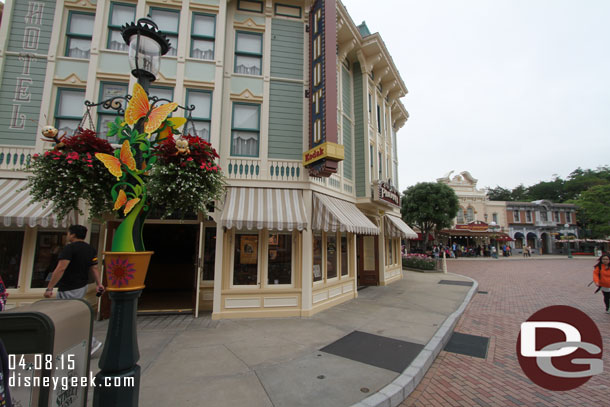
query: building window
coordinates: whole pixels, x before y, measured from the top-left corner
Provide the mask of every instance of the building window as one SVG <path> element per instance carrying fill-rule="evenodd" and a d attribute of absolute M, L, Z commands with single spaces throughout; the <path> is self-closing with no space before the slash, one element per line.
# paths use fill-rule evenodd
<path fill-rule="evenodd" d="M 262 34 L 245 32 L 237 32 L 236 33 L 235 64 L 234 73 L 253 75 L 261 75 L 262 69 Z"/>
<path fill-rule="evenodd" d="M 84 90 L 74 89 L 62 89 L 58 89 L 55 113 L 55 126 L 60 132 L 65 132 L 66 135 L 73 135 L 80 124 L 82 118 L 84 106 L 85 92 Z"/>
<path fill-rule="evenodd" d="M 173 88 L 168 87 L 150 86 L 148 92 L 149 98 L 155 97 L 158 99 L 163 99 L 171 102 L 173 99 Z M 161 102 L 154 106 L 159 106 L 165 103 Z"/>
<path fill-rule="evenodd" d="M 540 213 L 541 217 L 541 220 L 545 222 L 548 221 L 548 215 L 546 211 L 544 210 L 543 209 Z"/>
<path fill-rule="evenodd" d="M 322 281 L 323 276 L 322 275 L 322 263 L 323 259 L 322 238 L 322 232 L 314 232 L 313 237 L 313 281 L 315 282 Z"/>
<path fill-rule="evenodd" d="M 268 285 L 288 284 L 292 284 L 292 235 L 288 233 L 276 233 L 269 236 L 268 261 Z"/>
<path fill-rule="evenodd" d="M 338 265 L 337 242 L 337 237 L 335 233 L 327 233 L 326 238 L 326 250 L 327 256 L 326 267 L 326 275 L 327 279 L 337 278 L 338 272 Z"/>
<path fill-rule="evenodd" d="M 532 212 L 528 210 L 527 212 L 526 210 L 526 222 L 532 222 Z"/>
<path fill-rule="evenodd" d="M 370 165 L 369 178 L 369 182 L 373 181 L 372 180 L 372 174 L 374 170 L 374 148 L 372 144 L 370 144 L 369 155 Z"/>
<path fill-rule="evenodd" d="M 571 212 L 566 212 L 566 223 L 572 223 L 572 219 Z"/>
<path fill-rule="evenodd" d="M 106 109 L 101 104 L 98 108 L 98 123 L 97 128 L 99 137 L 107 139 L 109 142 L 114 143 L 118 141 L 118 136 L 114 136 L 108 139 L 107 134 L 109 129 L 108 124 L 115 121 L 119 116 L 117 111 L 112 109 Z M 100 86 L 100 100 L 106 100 L 115 97 L 120 97 L 125 96 L 128 92 L 128 85 L 119 83 L 104 83 L 102 82 Z"/>
<path fill-rule="evenodd" d="M 498 223 L 498 215 L 497 213 L 493 213 L 492 216 L 492 221 L 496 223 L 497 225 Z"/>
<path fill-rule="evenodd" d="M 472 207 L 468 207 L 467 210 L 467 219 L 466 217 L 467 222 L 473 222 L 474 220 L 474 210 Z"/>
<path fill-rule="evenodd" d="M 257 157 L 259 153 L 259 141 L 260 129 L 259 124 L 260 120 L 260 105 L 247 104 L 243 103 L 234 103 L 233 109 L 232 132 L 231 155 L 236 156 L 240 156 Z"/>
<path fill-rule="evenodd" d="M 520 212 L 518 210 L 514 210 L 513 213 L 514 222 L 518 223 L 519 221 L 520 223 Z"/>
<path fill-rule="evenodd" d="M 377 104 L 377 129 L 380 134 L 381 132 L 381 109 L 379 104 Z"/>
<path fill-rule="evenodd" d="M 233 285 L 258 285 L 258 252 L 259 238 L 258 234 L 249 234 L 235 233 L 235 240 L 234 261 L 233 274 Z"/>
<path fill-rule="evenodd" d="M 560 222 L 560 216 L 558 211 L 555 211 L 553 214 L 554 218 L 555 223 L 556 222 Z"/>
<path fill-rule="evenodd" d="M 457 213 L 457 217 L 456 222 L 458 224 L 463 224 L 464 222 L 464 209 L 461 207 L 460 206 Z"/>
<path fill-rule="evenodd" d="M 77 58 L 83 58 L 88 59 L 90 55 L 91 44 L 95 15 L 91 13 L 87 13 L 71 11 L 70 10 L 68 18 L 68 24 L 66 32 L 67 41 L 66 44 L 65 56 Z"/>
<path fill-rule="evenodd" d="M 193 16 L 191 30 L 191 36 L 190 57 L 205 60 L 214 60 L 215 44 L 215 16 L 206 14 L 193 13 Z"/>
<path fill-rule="evenodd" d="M 110 11 L 108 27 L 108 33 L 107 48 L 112 50 L 127 51 L 128 47 L 121 35 L 121 28 L 124 24 L 133 22 L 135 21 L 136 7 L 135 5 L 112 2 L 110 6 Z"/>
<path fill-rule="evenodd" d="M 66 243 L 66 239 L 67 235 L 64 231 L 60 232 L 55 231 L 53 232 L 38 232 L 34 260 L 33 272 L 30 287 L 33 288 L 43 288 L 48 286 L 48 281 L 50 281 L 51 275 L 57 265 L 59 254 Z"/>
<path fill-rule="evenodd" d="M 210 281 L 214 280 L 215 268 L 216 246 L 216 227 L 205 227 L 204 244 L 204 255 L 202 280 L 206 281 Z"/>
<path fill-rule="evenodd" d="M 166 35 L 170 42 L 170 48 L 166 55 L 171 56 L 177 56 L 178 36 L 180 16 L 180 12 L 176 10 L 163 9 L 157 8 L 150 8 L 150 16 L 155 23 L 157 24 L 160 31 L 165 35 Z"/>
<path fill-rule="evenodd" d="M 381 180 L 382 178 L 382 162 L 383 164 L 382 157 L 382 153 L 380 152 L 378 152 L 378 179 Z"/>
<path fill-rule="evenodd" d="M 20 265 L 25 233 L 23 230 L 19 231 L 10 231 L 2 230 L 0 233 L 0 247 L 2 247 L 2 251 L 0 257 L 0 275 L 7 289 L 18 288 L 19 280 Z"/>
<path fill-rule="evenodd" d="M 212 101 L 212 93 L 208 91 L 191 90 L 187 88 L 186 101 L 186 107 L 194 105 L 195 109 L 191 112 L 192 118 L 192 128 L 186 129 L 191 135 L 195 135 L 209 142 L 210 138 L 211 113 Z"/>
<path fill-rule="evenodd" d="M 348 253 L 348 245 L 347 236 L 345 232 L 344 232 L 342 233 L 341 234 L 341 276 L 346 276 L 349 274 Z"/>

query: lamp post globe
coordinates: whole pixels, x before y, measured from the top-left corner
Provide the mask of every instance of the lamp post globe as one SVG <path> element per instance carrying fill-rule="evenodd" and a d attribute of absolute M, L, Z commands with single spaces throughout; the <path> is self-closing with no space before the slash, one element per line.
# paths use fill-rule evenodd
<path fill-rule="evenodd" d="M 132 75 L 135 77 L 145 90 L 148 90 L 148 85 L 155 80 L 160 68 L 161 56 L 166 54 L 169 51 L 170 43 L 168 39 L 158 28 L 155 22 L 149 18 L 141 18 L 135 23 L 131 22 L 122 27 L 121 35 L 129 48 L 128 57 Z"/>

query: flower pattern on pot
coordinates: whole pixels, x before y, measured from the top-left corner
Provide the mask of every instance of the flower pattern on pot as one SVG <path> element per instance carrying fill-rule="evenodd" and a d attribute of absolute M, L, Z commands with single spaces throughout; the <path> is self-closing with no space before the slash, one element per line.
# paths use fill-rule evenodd
<path fill-rule="evenodd" d="M 129 280 L 133 280 L 136 270 L 133 263 L 129 263 L 127 259 L 118 258 L 112 260 L 109 265 L 107 269 L 107 276 L 110 281 L 113 285 L 118 287 L 125 286 L 129 285 Z"/>

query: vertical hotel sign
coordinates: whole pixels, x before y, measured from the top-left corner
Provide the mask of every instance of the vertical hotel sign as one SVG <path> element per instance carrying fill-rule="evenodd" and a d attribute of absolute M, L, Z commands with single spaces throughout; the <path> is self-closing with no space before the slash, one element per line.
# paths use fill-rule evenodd
<path fill-rule="evenodd" d="M 337 172 L 338 162 L 343 160 L 344 154 L 343 146 L 337 144 L 337 78 L 336 63 L 337 59 L 336 50 L 337 45 L 336 22 L 336 0 L 315 0 L 310 13 L 309 37 L 310 51 L 310 101 L 309 105 L 310 119 L 309 150 L 303 153 L 303 165 L 309 169 L 310 176 L 327 177 Z"/>
<path fill-rule="evenodd" d="M 46 70 L 50 39 L 54 21 L 55 0 L 47 0 L 32 1 L 24 0 L 17 0 L 13 2 L 12 16 L 4 16 L 3 23 L 11 24 L 8 33 L 8 42 L 4 56 L 4 67 L 0 91 L 0 144 L 35 146 Z"/>

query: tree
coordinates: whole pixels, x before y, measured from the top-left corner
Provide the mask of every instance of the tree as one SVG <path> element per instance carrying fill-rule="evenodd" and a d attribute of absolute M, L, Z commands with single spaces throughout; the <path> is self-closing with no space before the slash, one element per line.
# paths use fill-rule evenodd
<path fill-rule="evenodd" d="M 494 188 L 488 188 L 487 191 L 487 195 L 490 200 L 495 201 L 511 201 L 512 199 L 511 190 L 497 186 Z"/>
<path fill-rule="evenodd" d="M 457 196 L 453 190 L 445 184 L 439 183 L 419 183 L 408 188 L 403 194 L 401 206 L 401 211 L 403 219 L 407 223 L 418 228 L 421 232 L 423 236 L 424 248 L 427 243 L 430 232 L 443 229 L 451 226 L 453 220 L 457 214 L 459 203 Z"/>
<path fill-rule="evenodd" d="M 563 193 L 564 185 L 565 181 L 560 178 L 556 176 L 552 181 L 542 181 L 527 188 L 528 194 L 531 198 L 531 200 L 541 200 L 543 199 L 558 203 L 564 201 L 563 197 Z"/>
<path fill-rule="evenodd" d="M 572 201 L 579 207 L 579 220 L 583 229 L 591 230 L 591 237 L 596 238 L 605 238 L 610 235 L 610 184 L 592 186 L 580 195 L 579 199 Z"/>

